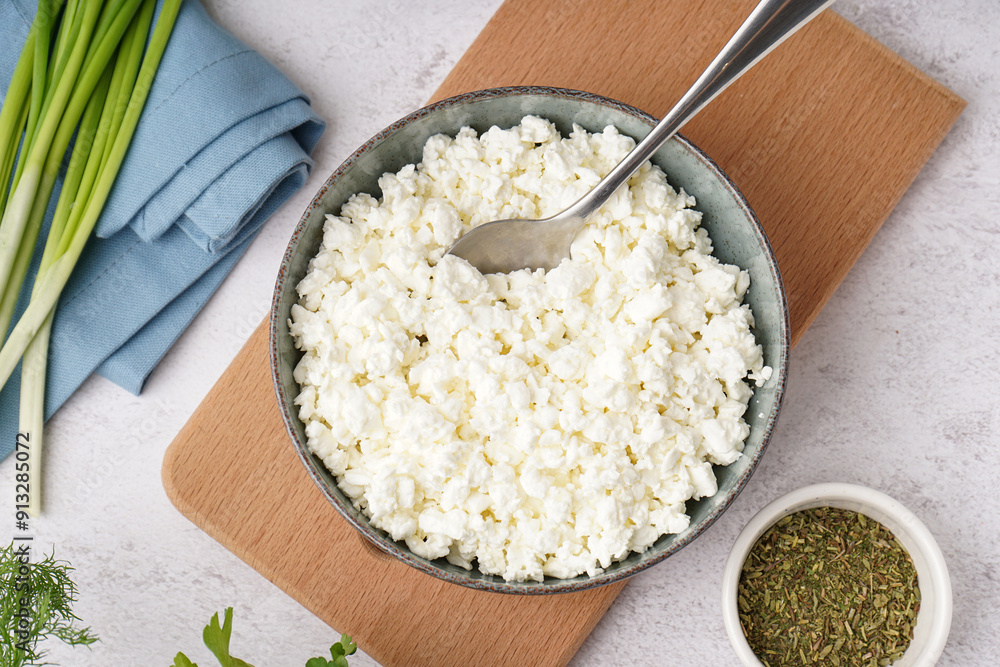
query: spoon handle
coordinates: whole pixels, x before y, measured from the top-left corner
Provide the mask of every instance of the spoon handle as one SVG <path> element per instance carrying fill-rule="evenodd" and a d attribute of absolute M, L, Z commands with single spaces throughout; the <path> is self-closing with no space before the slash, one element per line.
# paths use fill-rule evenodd
<path fill-rule="evenodd" d="M 566 216 L 577 219 L 580 223 L 603 204 L 624 182 L 692 117 L 734 81 L 788 37 L 831 4 L 834 0 L 762 0 L 695 83 L 650 132 L 605 178 L 566 211 Z"/>

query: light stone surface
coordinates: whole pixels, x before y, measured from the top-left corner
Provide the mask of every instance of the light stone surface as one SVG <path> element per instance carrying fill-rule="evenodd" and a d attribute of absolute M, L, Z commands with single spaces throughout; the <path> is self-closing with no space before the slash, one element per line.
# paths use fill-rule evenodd
<path fill-rule="evenodd" d="M 708 533 L 663 564 L 634 577 L 572 661 L 574 667 L 605 665 L 734 665 L 736 660 L 723 630 L 719 589 L 723 565 L 736 533 L 757 510 L 782 493 L 821 480 L 854 482 L 884 491 L 914 511 L 937 537 L 950 569 L 954 590 L 954 621 L 941 665 L 994 665 L 1000 650 L 995 611 L 1000 607 L 1000 509 L 997 497 L 1000 443 L 1000 221 L 1000 6 L 993 1 L 840 0 L 836 10 L 969 101 L 969 106 L 794 352 L 782 418 L 762 464 L 736 502 Z M 266 312 L 280 257 L 300 213 L 326 176 L 367 137 L 425 102 L 498 6 L 499 0 L 404 2 L 208 0 L 209 12 L 243 40 L 271 59 L 308 93 L 330 126 L 316 153 L 317 167 L 308 185 L 274 216 L 229 278 L 164 360 L 139 399 L 98 377 L 87 382 L 48 424 L 46 512 L 33 526 L 37 541 L 74 564 L 81 595 L 75 610 L 103 639 L 90 650 L 50 645 L 52 662 L 73 666 L 168 665 L 179 649 L 203 666 L 215 663 L 201 643 L 201 629 L 215 611 L 236 607 L 233 653 L 261 667 L 293 667 L 324 653 L 343 628 L 333 630 L 189 522 L 169 502 L 160 484 L 160 462 L 168 445 Z M 13 465 L 0 463 L 0 481 L 12 511 Z M 359 653 L 351 667 L 377 664 Z"/>

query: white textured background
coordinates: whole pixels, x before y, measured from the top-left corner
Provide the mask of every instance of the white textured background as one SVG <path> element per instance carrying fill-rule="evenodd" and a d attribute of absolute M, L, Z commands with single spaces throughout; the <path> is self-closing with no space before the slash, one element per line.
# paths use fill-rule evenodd
<path fill-rule="evenodd" d="M 733 507 L 699 540 L 663 564 L 634 578 L 575 657 L 573 667 L 616 665 L 732 665 L 736 661 L 723 631 L 718 590 L 728 549 L 742 525 L 770 499 L 800 486 L 819 481 L 850 481 L 885 491 L 913 510 L 938 538 L 952 575 L 955 605 L 951 635 L 941 665 L 997 665 L 1000 558 L 997 482 L 1000 471 L 1000 100 L 1000 6 L 993 0 L 840 1 L 834 9 L 969 101 L 968 108 L 792 355 L 789 387 L 782 417 L 763 463 Z M 204 666 L 214 663 L 201 643 L 201 629 L 215 611 L 236 607 L 233 653 L 261 667 L 300 667 L 308 657 L 322 654 L 339 635 L 177 513 L 160 484 L 161 455 L 266 312 L 281 253 L 300 213 L 329 172 L 370 135 L 424 103 L 499 5 L 499 0 L 460 0 L 366 2 L 206 0 L 212 16 L 272 60 L 312 97 L 316 110 L 330 123 L 316 154 L 317 166 L 310 183 L 273 218 L 220 290 L 156 371 L 142 397 L 135 398 L 100 378 L 89 380 L 49 423 L 46 514 L 34 524 L 36 539 L 76 566 L 81 596 L 76 611 L 103 639 L 90 650 L 51 645 L 53 662 L 75 666 L 168 665 L 179 649 Z M 12 509 L 13 465 L 0 462 L 0 481 Z M 376 664 L 359 653 L 351 667 Z"/>

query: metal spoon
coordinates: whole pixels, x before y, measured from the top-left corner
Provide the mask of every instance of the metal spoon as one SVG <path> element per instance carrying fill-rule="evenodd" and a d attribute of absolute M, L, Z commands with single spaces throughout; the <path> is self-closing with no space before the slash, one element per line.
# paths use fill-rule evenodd
<path fill-rule="evenodd" d="M 567 209 L 552 217 L 538 220 L 513 219 L 494 221 L 475 227 L 460 238 L 447 252 L 467 260 L 482 273 L 506 273 L 523 268 L 548 270 L 556 267 L 565 258 L 569 257 L 572 241 L 587 219 L 647 160 L 691 118 L 715 97 L 785 39 L 831 4 L 834 0 L 762 0 L 695 83 L 642 141 L 591 190 Z"/>

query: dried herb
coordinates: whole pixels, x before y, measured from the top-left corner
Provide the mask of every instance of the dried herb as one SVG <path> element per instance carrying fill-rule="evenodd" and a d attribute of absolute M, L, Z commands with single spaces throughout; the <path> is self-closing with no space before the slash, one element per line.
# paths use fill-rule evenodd
<path fill-rule="evenodd" d="M 824 665 L 882 667 L 900 658 L 912 639 L 912 633 L 921 602 L 916 572 L 909 555 L 891 532 L 880 523 L 853 511 L 823 507 L 787 515 L 764 533 L 751 550 L 743 566 L 737 597 L 742 628 L 752 648 L 764 665 L 820 664 Z"/>

